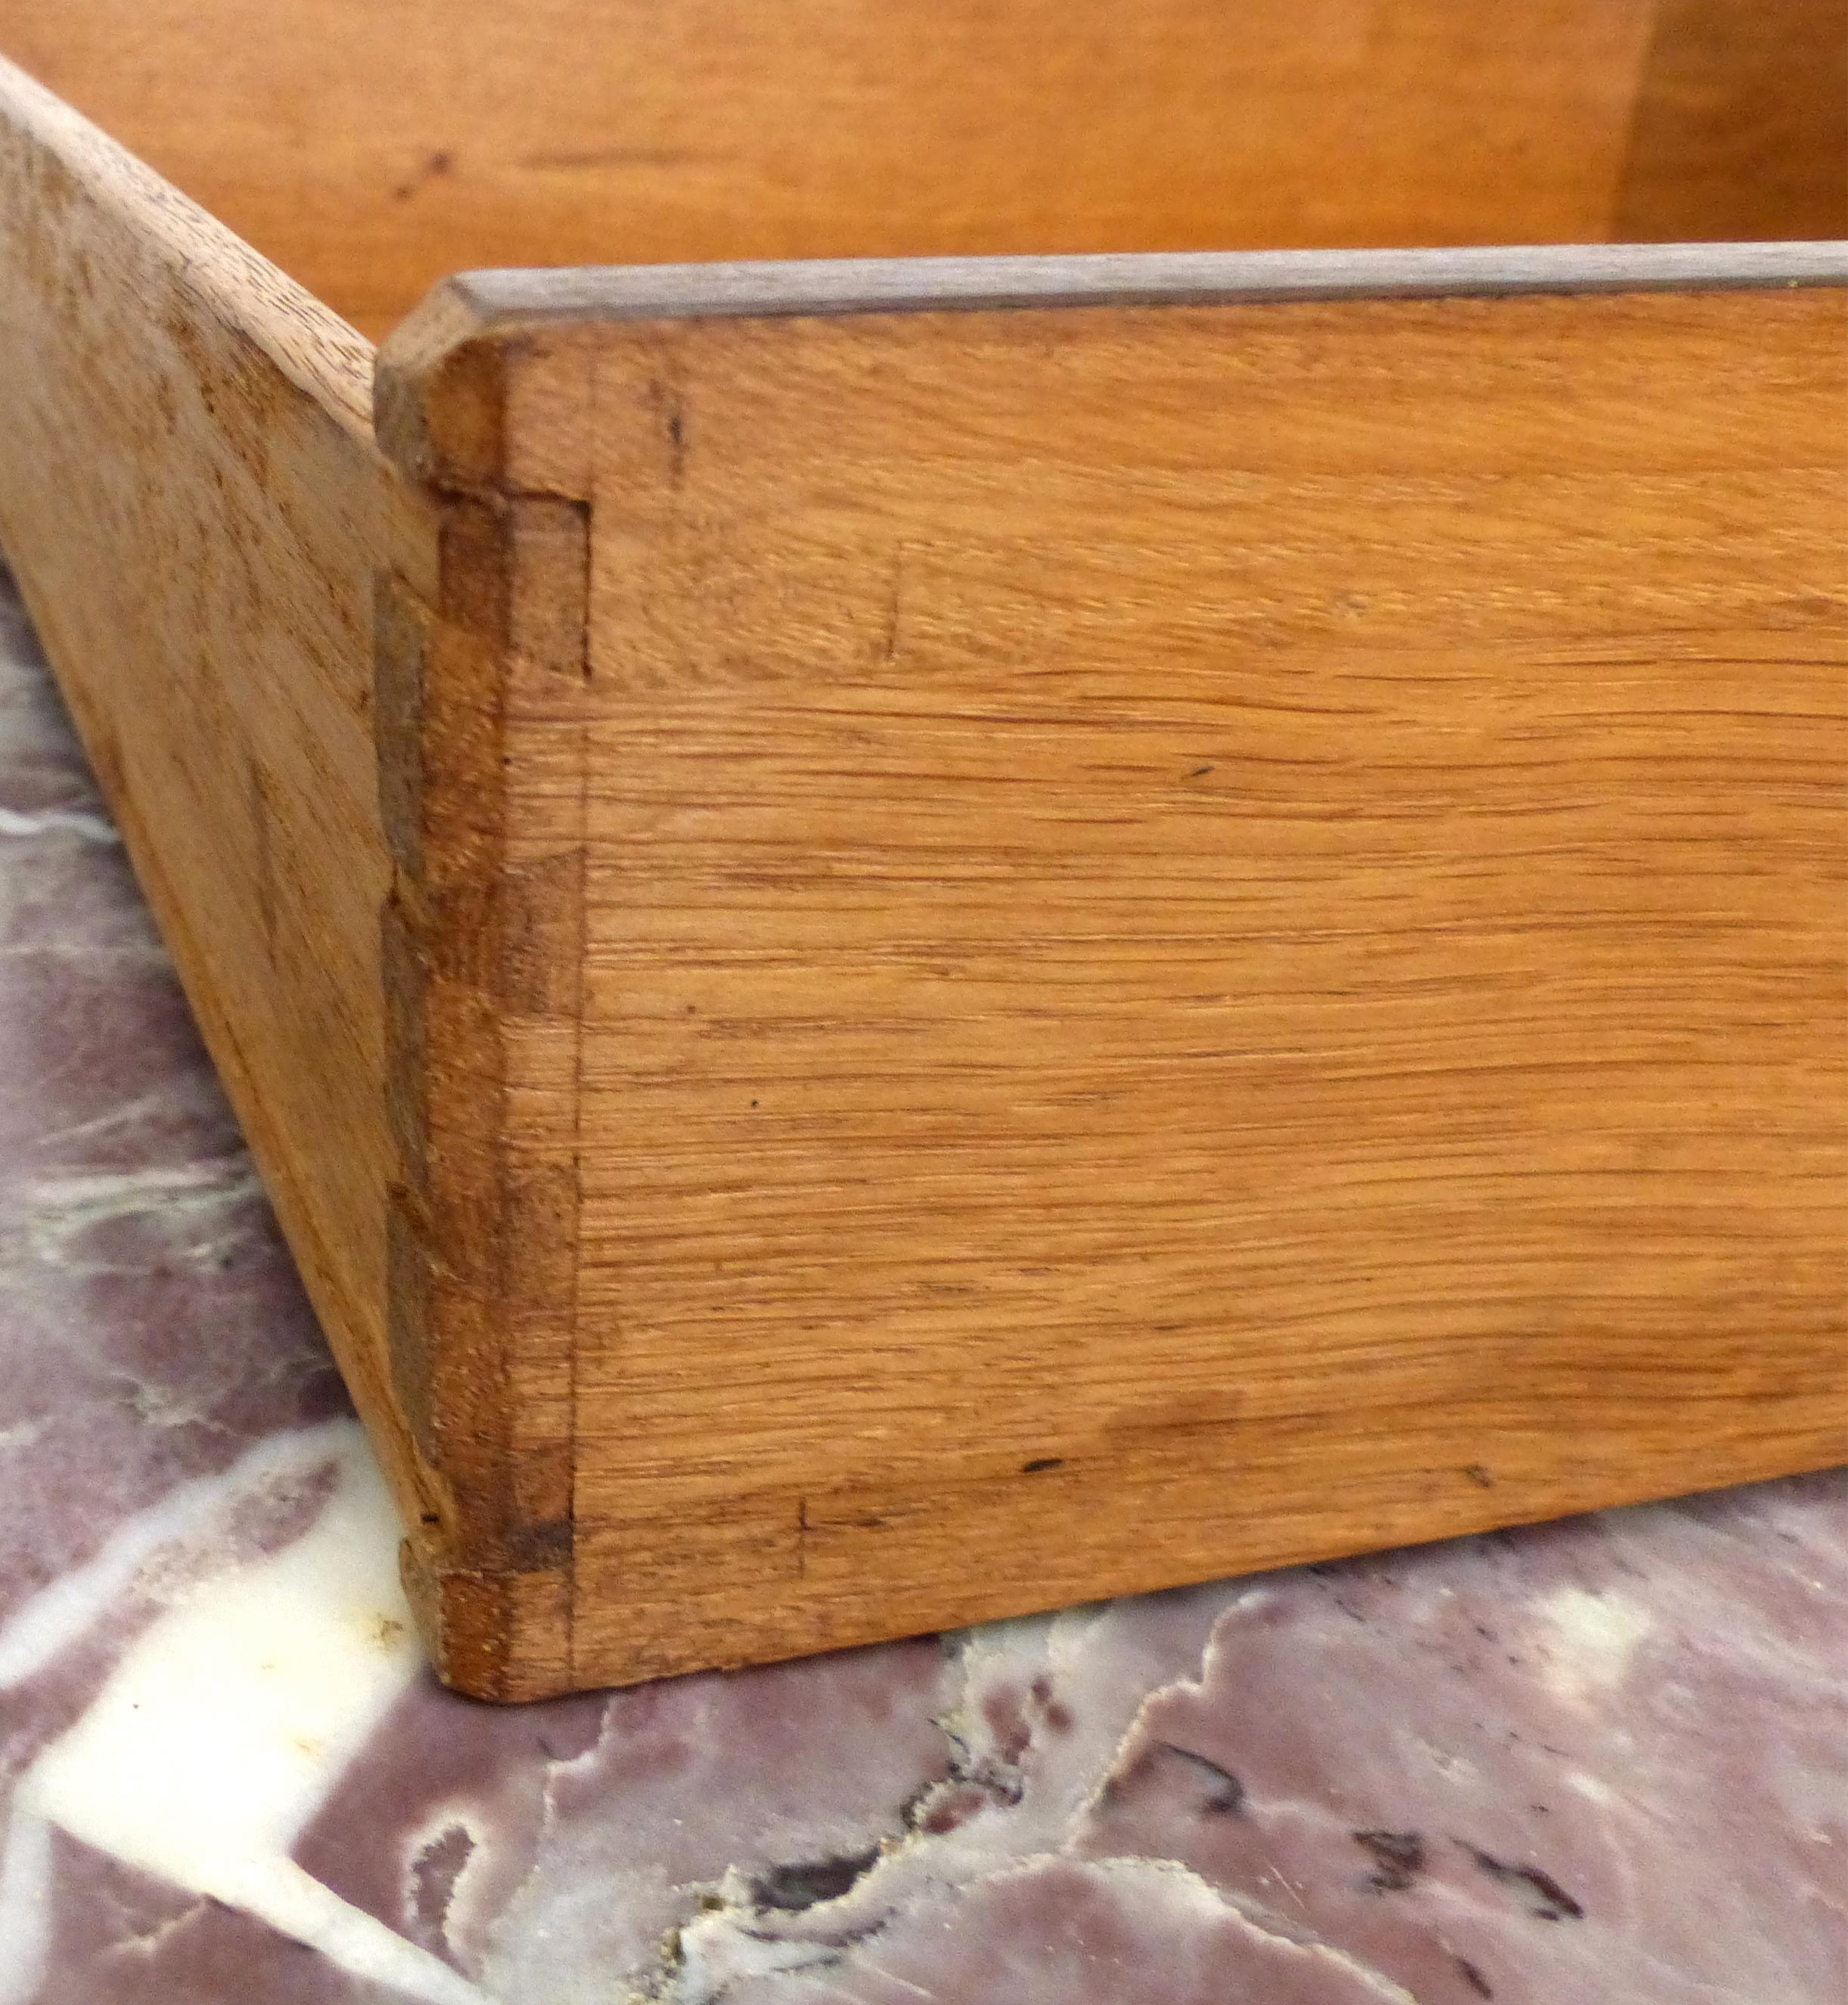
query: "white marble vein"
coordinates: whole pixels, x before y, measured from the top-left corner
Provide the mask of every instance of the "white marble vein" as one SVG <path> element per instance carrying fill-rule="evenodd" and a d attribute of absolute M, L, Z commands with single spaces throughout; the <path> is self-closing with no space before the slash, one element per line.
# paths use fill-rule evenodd
<path fill-rule="evenodd" d="M 431 2005 L 482 2005 L 486 1995 L 432 1955 L 330 1891 L 290 1859 L 291 1847 L 420 1664 L 397 1575 L 398 1523 L 374 1461 L 352 1422 L 264 1441 L 225 1474 L 190 1484 L 122 1528 L 90 1564 L 49 1587 L 0 1632 L 0 1684 L 18 1684 L 112 1606 L 135 1573 L 255 1487 L 324 1465 L 333 1477 L 331 1491 L 307 1530 L 278 1552 L 179 1589 L 166 1611 L 135 1642 L 74 1726 L 40 1754 L 16 1789 L 0 1916 L 0 2005 L 26 2005 L 44 1978 L 46 1833 L 54 1828 L 153 1877 L 249 1912 L 352 1972 L 390 1984 Z"/>

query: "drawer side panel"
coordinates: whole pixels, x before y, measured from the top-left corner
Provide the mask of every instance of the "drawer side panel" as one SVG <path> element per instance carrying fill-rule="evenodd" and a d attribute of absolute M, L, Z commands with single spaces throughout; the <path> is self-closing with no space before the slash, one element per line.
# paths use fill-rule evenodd
<path fill-rule="evenodd" d="M 1773 1474 L 1848 1452 L 1848 325 L 1841 293 L 1823 291 L 696 322 L 630 331 L 598 358 L 587 730 L 577 1473 L 577 1664 L 597 1679 L 774 1655 Z"/>
<path fill-rule="evenodd" d="M 1417 260 L 1310 269 L 1236 260 L 1093 265 L 502 275 L 448 288 L 384 352 L 382 434 L 460 526 L 488 511 L 508 564 L 489 629 L 503 911 L 490 1014 L 503 1118 L 482 1174 L 500 1249 L 474 1255 L 545 1509 L 569 1424 L 570 1493 L 548 1577 L 517 1564 L 452 1586 L 456 1663 L 486 1635 L 503 1697 L 775 1657 L 1822 1466 L 1848 1454 L 1848 301 L 1808 251 L 1782 287 L 1734 247 L 1702 290 L 1639 255 L 1635 290 L 1591 255 L 1508 253 L 1480 293 Z M 508 1658 L 506 1625 L 563 1587 L 571 1654 Z"/>
<path fill-rule="evenodd" d="M 369 423 L 372 350 L 354 332 L 16 69 L 0 68 L 0 535 L 345 1373 L 373 1428 L 406 1512 L 418 1515 L 428 1495 L 397 1414 L 384 1350 L 386 1190 L 398 1172 L 386 1109 L 380 938 L 389 882 L 372 720 L 373 573 L 390 571 L 427 594 L 434 560 L 423 514 L 379 453 Z"/>

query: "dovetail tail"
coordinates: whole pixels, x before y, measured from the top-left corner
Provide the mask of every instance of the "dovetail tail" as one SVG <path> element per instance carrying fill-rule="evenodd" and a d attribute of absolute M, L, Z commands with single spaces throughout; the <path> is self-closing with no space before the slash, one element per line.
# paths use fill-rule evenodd
<path fill-rule="evenodd" d="M 508 529 L 512 554 L 507 639 L 517 664 L 583 684 L 591 679 L 588 639 L 588 602 L 591 557 L 591 519 L 589 504 L 566 497 L 523 496 L 508 500 Z"/>

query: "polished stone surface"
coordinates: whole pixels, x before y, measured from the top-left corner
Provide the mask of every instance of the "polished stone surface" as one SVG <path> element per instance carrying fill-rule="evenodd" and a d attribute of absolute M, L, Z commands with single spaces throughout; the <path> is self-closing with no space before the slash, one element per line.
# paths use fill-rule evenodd
<path fill-rule="evenodd" d="M 0 2005 L 1843 2005 L 1848 1998 L 1848 1473 L 1178 1593 L 772 1670 L 497 1712 L 443 1694 L 419 1665 L 395 1582 L 391 1513 L 116 842 L 11 594 L 0 578 Z"/>

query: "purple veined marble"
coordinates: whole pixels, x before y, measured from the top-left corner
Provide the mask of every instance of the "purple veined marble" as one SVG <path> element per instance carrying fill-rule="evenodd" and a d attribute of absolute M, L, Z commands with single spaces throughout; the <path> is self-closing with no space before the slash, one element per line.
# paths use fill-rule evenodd
<path fill-rule="evenodd" d="M 1180 1592 L 767 1670 L 498 1712 L 441 1692 L 419 1662 L 394 1577 L 395 1530 L 379 1482 L 15 597 L 0 577 L 0 2005 L 1848 2005 L 1848 1473 Z"/>

